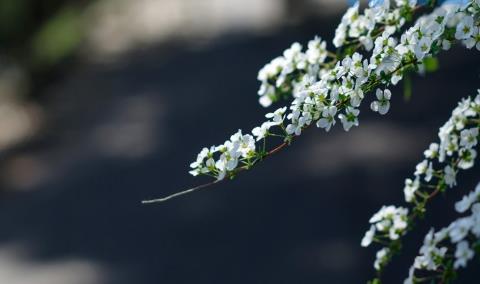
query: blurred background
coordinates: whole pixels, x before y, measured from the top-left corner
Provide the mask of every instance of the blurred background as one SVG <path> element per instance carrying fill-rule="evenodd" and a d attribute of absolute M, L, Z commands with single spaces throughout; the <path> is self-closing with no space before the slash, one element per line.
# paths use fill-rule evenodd
<path fill-rule="evenodd" d="M 257 71 L 296 40 L 304 44 L 316 34 L 330 41 L 348 1 L 324 0 L 0 0 L 0 283 L 16 284 L 239 283 L 363 283 L 373 275 L 374 248 L 362 249 L 359 244 L 368 226 L 368 219 L 384 204 L 403 204 L 403 179 L 410 176 L 431 141 L 437 141 L 437 132 L 461 97 L 475 94 L 479 84 L 480 58 L 476 52 L 457 48 L 440 57 L 440 70 L 425 77 L 413 77 L 413 97 L 404 101 L 402 86 L 395 88 L 391 113 L 383 118 L 368 110 L 368 103 L 362 107 L 361 126 L 346 133 L 339 127 L 327 135 L 322 131 L 308 131 L 288 149 L 231 182 L 160 205 L 143 206 L 141 200 L 165 195 L 205 182 L 188 176 L 188 166 L 202 147 L 221 143 L 239 128 L 250 129 L 262 121 L 266 111 L 257 104 Z M 478 166 L 459 177 L 459 188 L 433 202 L 430 213 L 413 234 L 406 237 L 406 248 L 386 272 L 386 283 L 402 283 L 426 233 L 432 225 L 439 229 L 454 220 L 453 204 L 480 179 Z M 478 283 L 475 263 L 460 274 L 459 283 Z"/>

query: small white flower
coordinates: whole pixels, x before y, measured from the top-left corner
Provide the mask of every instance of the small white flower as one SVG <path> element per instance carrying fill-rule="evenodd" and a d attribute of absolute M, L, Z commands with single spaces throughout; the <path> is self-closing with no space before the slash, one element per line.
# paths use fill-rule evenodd
<path fill-rule="evenodd" d="M 471 227 L 471 231 L 478 239 L 480 236 L 480 203 L 475 203 L 472 207 L 473 216 L 474 222 L 472 229 Z"/>
<path fill-rule="evenodd" d="M 415 46 L 414 50 L 415 52 L 415 56 L 416 56 L 418 60 L 422 60 L 425 56 L 430 50 L 432 43 L 432 39 L 426 36 L 425 36 L 420 39 L 420 40 Z"/>
<path fill-rule="evenodd" d="M 345 114 L 341 114 L 338 116 L 342 123 L 343 127 L 345 131 L 349 131 L 352 126 L 358 126 L 358 116 L 360 111 L 359 110 L 352 107 L 347 107 L 345 111 Z"/>
<path fill-rule="evenodd" d="M 337 112 L 337 108 L 335 106 L 331 106 L 329 107 L 325 107 L 323 111 L 322 112 L 322 118 L 317 121 L 316 125 L 320 128 L 324 128 L 328 132 L 335 123 L 335 116 Z"/>
<path fill-rule="evenodd" d="M 271 121 L 276 125 L 280 125 L 284 120 L 284 115 L 287 109 L 287 107 L 283 107 L 276 110 L 275 112 L 266 114 L 265 117 L 273 120 Z"/>
<path fill-rule="evenodd" d="M 480 50 L 480 31 L 479 27 L 474 27 L 473 29 L 472 36 L 465 40 L 463 42 L 468 49 L 470 49 L 474 47 L 474 46 L 478 49 L 476 50 Z"/>
<path fill-rule="evenodd" d="M 419 176 L 426 173 L 426 172 L 428 168 L 428 164 L 429 164 L 428 160 L 423 160 L 421 163 L 417 164 L 415 173 L 414 174 L 415 176 Z"/>
<path fill-rule="evenodd" d="M 257 136 L 256 141 L 258 141 L 265 138 L 267 136 L 268 132 L 272 125 L 272 123 L 270 122 L 265 122 L 259 127 L 255 127 L 252 131 L 252 133 L 256 138 Z"/>
<path fill-rule="evenodd" d="M 447 165 L 444 169 L 444 175 L 445 173 L 444 179 L 446 184 L 450 187 L 456 186 L 456 173 L 454 169 L 451 166 Z"/>
<path fill-rule="evenodd" d="M 261 106 L 266 107 L 270 106 L 273 102 L 271 98 L 268 96 L 264 95 L 259 98 L 259 102 Z"/>
<path fill-rule="evenodd" d="M 287 125 L 286 130 L 287 134 L 291 135 L 294 134 L 297 136 L 299 136 L 300 135 L 302 130 L 302 126 L 297 122 L 298 123 L 294 123 Z"/>
<path fill-rule="evenodd" d="M 461 169 L 468 169 L 472 167 L 473 167 L 475 159 L 477 155 L 477 154 L 476 150 L 472 149 L 467 149 L 463 148 L 459 150 L 459 156 L 458 167 Z"/>
<path fill-rule="evenodd" d="M 437 247 L 438 244 L 433 230 L 432 228 L 425 237 L 424 242 L 420 250 L 420 255 L 415 258 L 414 267 L 418 269 L 435 270 L 438 268 L 438 259 L 443 259 L 447 251 L 447 247 L 440 247 L 442 248 Z"/>
<path fill-rule="evenodd" d="M 463 217 L 465 218 L 461 218 L 454 222 L 449 226 L 450 230 L 449 232 L 449 236 L 452 242 L 452 243 L 456 243 L 464 239 L 467 235 L 469 231 L 472 227 L 473 226 L 473 222 L 472 218 L 468 217 Z"/>
<path fill-rule="evenodd" d="M 407 279 L 405 279 L 403 284 L 414 284 L 414 277 L 415 267 L 413 266 L 411 266 L 409 270 L 409 274 Z"/>
<path fill-rule="evenodd" d="M 459 213 L 463 213 L 465 212 L 470 208 L 472 204 L 476 199 L 474 194 L 468 194 L 463 197 L 462 200 L 455 203 L 455 210 Z"/>
<path fill-rule="evenodd" d="M 376 93 L 377 100 L 372 102 L 371 104 L 371 108 L 374 112 L 378 112 L 382 115 L 384 115 L 389 111 L 390 107 L 390 102 L 391 94 L 390 90 L 386 89 L 383 91 L 377 88 Z"/>
<path fill-rule="evenodd" d="M 388 259 L 388 255 L 390 251 L 388 248 L 383 248 L 377 252 L 376 255 L 376 259 L 374 263 L 374 267 L 376 270 L 380 270 L 383 265 L 385 264 Z"/>
<path fill-rule="evenodd" d="M 477 145 L 478 141 L 477 142 L 477 138 L 479 135 L 479 128 L 473 128 L 469 129 L 465 129 L 461 131 L 460 136 L 460 146 L 463 146 L 467 148 L 471 148 Z"/>
<path fill-rule="evenodd" d="M 431 143 L 428 149 L 424 151 L 424 156 L 427 158 L 432 159 L 436 157 L 437 157 L 439 149 L 439 144 L 435 143 Z"/>
<path fill-rule="evenodd" d="M 457 269 L 461 267 L 466 267 L 468 261 L 474 257 L 474 251 L 469 247 L 469 243 L 467 241 L 463 241 L 459 243 L 458 243 L 456 248 L 455 255 L 456 260 L 455 260 L 454 264 L 454 268 Z"/>
<path fill-rule="evenodd" d="M 327 56 L 326 46 L 326 42 L 322 41 L 320 37 L 316 36 L 313 40 L 309 41 L 308 46 L 308 48 L 306 52 L 307 59 L 310 64 L 316 64 L 323 63 L 325 60 Z"/>
<path fill-rule="evenodd" d="M 448 236 L 449 232 L 449 229 L 447 228 L 442 228 L 442 229 L 434 234 L 434 242 L 438 243 L 445 240 Z"/>
<path fill-rule="evenodd" d="M 426 171 L 425 176 L 424 178 L 426 182 L 430 182 L 433 177 L 434 173 L 434 171 L 433 166 L 431 162 L 429 162 L 429 165 Z"/>
<path fill-rule="evenodd" d="M 362 240 L 361 242 L 361 246 L 364 247 L 368 247 L 372 242 L 375 235 L 376 230 L 374 225 L 372 225 L 369 230 L 365 233 L 365 235 Z"/>
<path fill-rule="evenodd" d="M 473 17 L 469 16 L 470 15 L 465 15 L 457 26 L 455 36 L 456 39 L 460 40 L 467 39 L 472 36 L 473 33 L 474 21 Z"/>
<path fill-rule="evenodd" d="M 405 185 L 404 190 L 405 200 L 410 203 L 411 202 L 414 200 L 415 196 L 415 192 L 418 190 L 419 186 L 419 181 L 420 180 L 416 179 L 413 181 L 410 179 L 406 179 L 405 181 Z"/>
<path fill-rule="evenodd" d="M 255 140 L 252 135 L 246 134 L 247 135 L 242 135 L 242 133 L 240 129 L 236 134 L 232 135 L 231 140 L 231 145 L 227 143 L 227 148 L 229 148 L 230 154 L 230 155 L 235 156 L 240 155 L 245 158 L 249 156 L 252 152 L 255 152 Z"/>

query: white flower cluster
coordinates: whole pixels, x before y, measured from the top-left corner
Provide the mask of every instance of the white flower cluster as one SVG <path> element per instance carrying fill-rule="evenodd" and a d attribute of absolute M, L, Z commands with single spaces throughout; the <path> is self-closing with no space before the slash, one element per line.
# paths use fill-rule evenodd
<path fill-rule="evenodd" d="M 446 266 L 449 258 L 453 258 L 453 268 L 456 269 L 467 266 L 467 262 L 473 258 L 475 254 L 473 246 L 474 244 L 470 242 L 468 237 L 471 236 L 470 240 L 476 240 L 477 243 L 480 238 L 480 182 L 474 191 L 463 197 L 463 199 L 455 204 L 456 212 L 463 213 L 471 209 L 472 214 L 468 216 L 460 218 L 453 222 L 447 227 L 442 229 L 435 233 L 433 229 L 425 236 L 423 247 L 421 247 L 419 256 L 416 257 L 414 264 L 410 270 L 409 277 L 405 280 L 404 284 L 409 284 L 414 283 L 414 274 L 415 270 L 422 270 L 433 271 Z M 448 241 L 456 246 L 452 254 L 448 255 L 449 248 L 445 241 Z"/>
<path fill-rule="evenodd" d="M 377 37 L 373 41 L 373 50 L 370 59 L 364 59 L 361 54 L 355 53 L 351 56 L 347 56 L 330 71 L 323 74 L 317 82 L 295 94 L 295 98 L 290 108 L 291 112 L 287 117 L 290 121 L 287 127 L 287 134 L 300 135 L 303 129 L 315 120 L 318 127 L 324 128 L 328 131 L 335 123 L 335 115 L 339 118 L 347 132 L 352 126 L 358 126 L 359 107 L 364 97 L 364 92 L 369 90 L 372 82 L 397 84 L 402 78 L 404 65 L 421 63 L 421 60 L 430 55 L 435 51 L 433 47 L 446 40 L 446 27 L 454 26 L 460 15 L 464 15 L 464 11 L 453 5 L 437 8 L 431 15 L 420 18 L 417 23 L 403 34 L 399 42 L 393 35 L 395 29 L 386 29 Z M 386 114 L 390 107 L 391 94 L 389 90 L 376 90 L 377 100 L 371 104 L 372 110 L 377 111 L 381 114 Z M 351 12 L 358 8 L 352 7 L 343 19 L 355 18 L 359 17 L 358 13 Z M 339 113 L 341 105 L 344 109 L 344 113 Z M 385 83 L 384 77 L 389 78 Z"/>
<path fill-rule="evenodd" d="M 472 49 L 470 48 L 476 47 L 476 49 L 480 51 L 480 30 L 478 26 L 478 20 L 469 15 L 465 15 L 460 21 L 456 29 L 455 36 L 456 40 L 461 40 L 467 48 Z M 478 3 L 477 1 L 477 5 L 479 5 Z M 477 21 L 477 23 L 474 22 Z"/>
<path fill-rule="evenodd" d="M 198 159 L 189 166 L 194 169 L 190 173 L 195 176 L 201 174 L 211 173 L 216 175 L 219 180 L 223 179 L 229 171 L 233 171 L 238 165 L 241 158 L 253 158 L 255 155 L 255 141 L 252 135 L 247 134 L 243 135 L 241 129 L 238 132 L 231 136 L 230 140 L 228 140 L 223 144 L 219 146 L 209 148 L 204 148 L 196 158 Z M 220 153 L 219 157 L 216 161 L 213 154 Z"/>
<path fill-rule="evenodd" d="M 380 209 L 380 211 L 373 215 L 369 222 L 372 224 L 370 228 L 366 233 L 361 242 L 361 246 L 366 247 L 370 245 L 375 240 L 396 240 L 405 233 L 408 225 L 408 209 L 400 207 L 390 206 L 385 206 Z M 374 265 L 375 269 L 379 270 L 386 261 L 389 252 L 389 248 L 383 248 L 377 252 L 377 256 Z"/>
<path fill-rule="evenodd" d="M 247 165 L 255 159 L 259 159 L 261 155 L 256 149 L 256 141 L 264 139 L 268 134 L 271 127 L 282 125 L 285 118 L 286 106 L 266 115 L 269 120 L 265 122 L 259 127 L 255 127 L 252 131 L 253 136 L 249 134 L 243 135 L 241 129 L 223 144 L 219 146 L 213 146 L 209 148 L 205 148 L 199 153 L 195 162 L 191 163 L 191 169 L 190 174 L 196 176 L 201 174 L 210 175 L 220 180 L 224 179 L 228 174 L 235 171 L 240 163 Z"/>
<path fill-rule="evenodd" d="M 302 52 L 302 48 L 301 44 L 296 42 L 288 49 L 283 52 L 283 56 L 277 57 L 263 67 L 259 72 L 257 77 L 261 84 L 258 94 L 260 96 L 259 103 L 266 108 L 283 96 L 290 96 L 293 91 L 301 86 L 305 81 L 316 80 L 320 69 L 320 65 L 324 63 L 327 57 L 326 42 L 321 40 L 318 36 L 309 42 L 306 52 Z"/>
<path fill-rule="evenodd" d="M 465 170 L 473 167 L 478 152 L 474 148 L 478 145 L 479 133 L 479 125 L 471 122 L 480 116 L 480 93 L 473 99 L 469 98 L 463 99 L 453 111 L 449 120 L 440 128 L 439 133 L 440 143 L 432 143 L 424 153 L 425 159 L 416 166 L 415 179 L 406 179 L 404 190 L 405 200 L 408 202 L 416 202 L 422 182 L 430 183 L 435 176 L 440 181 L 450 188 L 456 185 L 456 177 L 459 170 Z"/>
<path fill-rule="evenodd" d="M 415 207 L 410 215 L 408 209 L 385 206 L 370 219 L 371 226 L 361 241 L 362 247 L 367 247 L 374 241 L 384 244 L 391 244 L 402 236 L 406 234 L 416 215 L 424 210 L 425 202 L 429 200 L 430 196 L 427 191 L 421 191 L 424 186 L 421 182 L 430 183 L 434 179 L 438 182 L 437 186 L 429 185 L 439 191 L 442 185 L 451 187 L 456 184 L 456 175 L 459 169 L 470 169 L 473 165 L 473 159 L 477 156 L 474 147 L 478 146 L 480 118 L 480 89 L 474 99 L 470 98 L 462 99 L 452 113 L 451 117 L 440 129 L 439 133 L 440 143 L 432 143 L 424 153 L 426 159 L 416 166 L 415 179 L 406 179 L 404 191 L 407 202 L 413 202 Z M 437 245 L 447 236 L 455 243 L 462 241 L 472 227 L 473 232 L 480 232 L 480 213 L 477 217 L 462 218 L 447 228 L 435 234 L 431 231 L 425 238 L 424 245 L 420 251 L 420 255 L 416 260 L 410 274 L 412 279 L 415 269 L 422 269 L 433 270 L 437 269 L 447 252 L 447 248 Z M 480 183 L 475 192 L 464 197 L 461 201 L 456 203 L 455 207 L 458 212 L 462 213 L 466 211 L 476 202 L 480 201 Z M 394 252 L 390 253 L 391 247 L 385 246 L 377 255 L 374 265 L 377 270 L 387 263 Z M 444 167 L 435 170 L 433 166 L 447 163 Z M 465 252 L 465 245 L 461 244 L 457 251 Z M 476 227 L 472 225 L 472 220 L 478 220 L 479 225 Z M 458 258 L 456 267 L 462 263 L 462 258 Z M 478 210 L 480 212 L 480 204 L 477 204 Z"/>
<path fill-rule="evenodd" d="M 453 27 L 466 12 L 451 4 L 448 8 L 440 7 L 431 14 L 419 19 L 416 24 L 405 32 L 399 42 L 393 35 L 394 29 L 385 28 L 382 33 L 373 38 L 373 51 L 370 59 L 364 58 L 360 53 L 355 53 L 336 62 L 335 67 L 318 69 L 319 64 L 325 60 L 325 44 L 317 38 L 310 42 L 306 53 L 301 53 L 301 45 L 295 44 L 285 52 L 284 56 L 264 68 L 260 73 L 260 80 L 266 84 L 290 86 L 289 91 L 294 98 L 287 115 L 285 107 L 266 118 L 278 118 L 266 122 L 254 129 L 253 133 L 258 141 L 268 136 L 270 127 L 279 126 L 285 140 L 290 140 L 292 136 L 301 134 L 304 129 L 315 122 L 316 126 L 329 131 L 339 118 L 345 131 L 358 124 L 359 107 L 364 97 L 364 93 L 372 91 L 381 84 L 395 84 L 402 79 L 404 66 L 420 64 L 423 58 L 432 54 L 434 47 L 447 40 L 446 26 Z M 259 155 L 237 155 L 235 147 L 213 147 L 208 150 L 203 150 L 193 164 L 191 173 L 195 175 L 202 174 L 211 175 L 221 179 L 231 172 L 236 170 L 240 160 L 248 165 L 256 163 L 247 160 L 258 158 Z M 391 91 L 376 89 L 377 100 L 371 104 L 371 108 L 381 114 L 387 113 L 390 107 Z M 446 182 L 453 185 L 455 170 L 446 167 Z M 304 70 L 302 79 L 288 79 L 290 75 L 296 74 L 296 70 Z M 397 5 L 401 4 L 409 6 L 414 2 L 398 1 Z M 220 158 L 216 160 L 212 155 L 220 151 Z M 382 9 L 390 11 L 390 5 L 384 4 Z M 471 150 L 462 154 L 467 158 L 468 153 L 473 155 Z M 470 13 L 478 13 L 478 5 Z M 255 148 L 254 142 L 250 148 Z"/>
<path fill-rule="evenodd" d="M 408 209 L 400 207 L 398 208 L 394 206 L 384 206 L 377 213 L 373 215 L 369 221 L 372 225 L 370 229 L 362 240 L 361 244 L 364 248 L 370 245 L 375 235 L 379 235 L 381 237 L 385 237 L 389 239 L 394 240 L 398 239 L 404 232 L 407 227 L 407 221 Z"/>
<path fill-rule="evenodd" d="M 378 0 L 374 0 L 370 2 L 370 8 L 365 9 L 363 14 L 359 14 L 359 2 L 357 1 L 352 7 L 347 10 L 335 32 L 335 37 L 333 41 L 336 48 L 341 47 L 348 43 L 348 40 L 357 39 L 369 52 L 373 47 L 373 34 L 377 27 L 377 23 L 385 23 L 384 29 L 392 34 L 403 26 L 405 22 L 405 19 L 401 13 L 404 9 L 413 9 L 416 4 L 417 0 L 399 0 L 395 1 L 395 5 L 390 3 L 390 0 L 383 0 L 380 4 Z"/>

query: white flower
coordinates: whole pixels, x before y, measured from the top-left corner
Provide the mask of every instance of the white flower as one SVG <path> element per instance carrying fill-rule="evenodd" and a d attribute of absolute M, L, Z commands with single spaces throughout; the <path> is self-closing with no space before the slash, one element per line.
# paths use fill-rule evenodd
<path fill-rule="evenodd" d="M 438 154 L 439 149 L 439 145 L 436 143 L 431 143 L 428 149 L 424 151 L 424 156 L 427 158 L 431 159 L 435 158 Z"/>
<path fill-rule="evenodd" d="M 375 232 L 376 230 L 374 225 L 372 225 L 369 230 L 365 233 L 365 235 L 362 240 L 361 242 L 361 246 L 364 247 L 368 247 L 372 242 L 375 235 Z"/>
<path fill-rule="evenodd" d="M 454 222 L 449 226 L 450 230 L 449 232 L 449 236 L 452 242 L 452 243 L 456 243 L 464 239 L 467 235 L 469 231 L 472 227 L 473 226 L 473 222 L 472 218 L 468 217 L 463 217 L 465 218 L 461 218 Z"/>
<path fill-rule="evenodd" d="M 426 36 L 425 36 L 420 39 L 420 40 L 415 46 L 414 50 L 415 52 L 415 56 L 416 56 L 418 60 L 422 60 L 425 56 L 430 50 L 432 43 L 432 39 Z"/>
<path fill-rule="evenodd" d="M 480 50 L 480 31 L 479 27 L 475 27 L 473 28 L 472 37 L 469 38 L 463 41 L 466 47 L 469 49 L 473 48 L 474 46 L 478 49 L 476 50 Z"/>
<path fill-rule="evenodd" d="M 421 174 L 425 174 L 428 168 L 428 164 L 429 164 L 428 160 L 423 160 L 421 163 L 417 164 L 415 173 L 413 174 L 416 176 L 420 176 Z"/>
<path fill-rule="evenodd" d="M 480 203 L 475 203 L 472 207 L 473 216 L 474 222 L 472 229 L 471 227 L 471 231 L 478 239 L 480 236 Z"/>
<path fill-rule="evenodd" d="M 397 208 L 393 206 L 383 206 L 377 213 L 373 215 L 369 222 L 375 225 L 375 229 L 381 232 L 388 232 L 388 235 L 391 240 L 395 240 L 405 233 L 408 224 L 407 221 L 408 209 L 400 207 Z"/>
<path fill-rule="evenodd" d="M 385 264 L 388 259 L 388 255 L 390 251 L 388 248 L 383 248 L 377 252 L 376 255 L 376 259 L 374 263 L 374 267 L 376 270 L 380 270 L 383 265 Z"/>
<path fill-rule="evenodd" d="M 444 169 L 444 175 L 445 173 L 444 179 L 446 184 L 450 187 L 456 186 L 456 173 L 454 169 L 451 166 L 447 165 Z"/>
<path fill-rule="evenodd" d="M 389 111 L 390 107 L 390 102 L 391 94 L 390 90 L 386 89 L 383 91 L 379 89 L 376 90 L 376 94 L 377 100 L 373 102 L 372 101 L 371 108 L 374 112 L 378 112 L 382 115 L 384 115 Z"/>
<path fill-rule="evenodd" d="M 291 135 L 294 134 L 297 136 L 301 135 L 302 127 L 298 122 L 296 123 L 294 123 L 287 125 L 286 130 L 287 134 Z"/>
<path fill-rule="evenodd" d="M 415 196 L 415 192 L 418 190 L 419 186 L 419 180 L 417 179 L 415 179 L 415 181 L 410 180 L 412 179 L 406 179 L 405 181 L 405 185 L 404 190 L 405 200 L 410 203 L 411 202 L 414 200 Z"/>
<path fill-rule="evenodd" d="M 463 197 L 462 200 L 455 203 L 455 210 L 459 213 L 463 213 L 467 211 L 471 206 L 474 201 L 476 201 L 476 196 L 473 194 L 468 194 Z"/>
<path fill-rule="evenodd" d="M 479 135 L 479 128 L 471 128 L 469 129 L 465 129 L 460 132 L 460 146 L 463 146 L 467 148 L 471 148 L 477 145 L 478 141 L 477 142 L 477 138 Z"/>
<path fill-rule="evenodd" d="M 476 150 L 472 149 L 467 149 L 463 148 L 459 150 L 459 156 L 458 167 L 461 169 L 468 169 L 472 167 L 473 167 L 475 159 L 477 155 L 477 154 Z"/>
<path fill-rule="evenodd" d="M 448 236 L 449 232 L 449 228 L 442 228 L 442 229 L 434 234 L 434 240 L 437 244 L 438 243 L 445 240 Z"/>
<path fill-rule="evenodd" d="M 328 106 L 330 107 L 325 107 L 323 111 L 322 112 L 322 118 L 317 121 L 316 125 L 320 128 L 324 128 L 328 132 L 335 123 L 335 116 L 337 112 L 337 108 L 334 106 Z"/>
<path fill-rule="evenodd" d="M 283 107 L 276 110 L 275 112 L 266 114 L 265 117 L 273 120 L 271 121 L 276 125 L 280 125 L 284 120 L 284 115 L 287 109 L 287 107 Z"/>
<path fill-rule="evenodd" d="M 465 15 L 457 26 L 455 36 L 456 39 L 460 40 L 467 39 L 472 36 L 473 33 L 474 21 L 473 17 L 469 16 L 470 15 Z"/>
<path fill-rule="evenodd" d="M 270 106 L 273 102 L 271 98 L 268 96 L 264 96 L 266 95 L 259 97 L 259 102 L 261 106 L 266 107 Z"/>
<path fill-rule="evenodd" d="M 315 64 L 322 63 L 325 61 L 327 55 L 326 46 L 326 42 L 321 40 L 317 35 L 313 40 L 309 41 L 308 46 L 308 48 L 306 52 L 308 62 L 311 64 Z"/>
<path fill-rule="evenodd" d="M 424 178 L 426 182 L 430 182 L 433 177 L 434 173 L 434 171 L 433 166 L 431 162 L 429 162 L 429 165 L 426 171 L 425 176 Z"/>
<path fill-rule="evenodd" d="M 414 277 L 415 267 L 413 266 L 411 266 L 409 270 L 409 274 L 407 279 L 405 279 L 403 284 L 414 284 Z"/>
<path fill-rule="evenodd" d="M 360 111 L 359 110 L 352 107 L 347 107 L 345 111 L 345 114 L 341 114 L 338 116 L 342 123 L 343 127 L 345 131 L 349 131 L 352 126 L 358 126 L 358 116 Z"/>
<path fill-rule="evenodd" d="M 469 247 L 469 243 L 467 241 L 463 241 L 459 243 L 458 243 L 456 248 L 455 255 L 456 260 L 455 260 L 454 264 L 454 268 L 457 269 L 461 267 L 466 267 L 468 260 L 472 259 L 474 256 L 474 251 Z"/>
<path fill-rule="evenodd" d="M 269 129 L 273 126 L 272 122 L 265 122 L 259 127 L 255 127 L 252 131 L 252 133 L 256 138 L 257 136 L 256 141 L 258 141 L 265 138 L 267 136 Z"/>
<path fill-rule="evenodd" d="M 255 152 L 255 141 L 252 135 L 246 134 L 247 135 L 242 135 L 242 133 L 240 129 L 237 133 L 231 136 L 231 140 L 232 144 L 227 146 L 231 152 L 232 157 L 233 156 L 237 156 L 235 155 L 240 154 L 243 158 L 247 157 L 253 152 Z"/>
<path fill-rule="evenodd" d="M 420 255 L 415 258 L 414 267 L 418 269 L 437 270 L 438 266 L 437 260 L 443 258 L 447 251 L 447 247 L 440 247 L 442 248 L 437 247 L 438 244 L 435 237 L 433 228 L 425 237 L 424 242 L 420 250 Z"/>
<path fill-rule="evenodd" d="M 192 169 L 189 173 L 194 176 L 197 176 L 201 174 L 205 174 L 210 172 L 214 167 L 215 162 L 212 156 L 217 151 L 214 146 L 209 149 L 207 148 L 203 148 L 199 154 L 198 153 L 196 161 L 190 164 L 190 166 Z"/>

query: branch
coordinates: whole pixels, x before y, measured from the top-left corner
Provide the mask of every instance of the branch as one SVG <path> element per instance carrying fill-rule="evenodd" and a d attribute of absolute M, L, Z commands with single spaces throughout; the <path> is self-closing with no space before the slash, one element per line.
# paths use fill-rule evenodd
<path fill-rule="evenodd" d="M 145 200 L 140 203 L 144 204 L 161 203 L 177 197 L 185 195 L 207 187 L 211 186 L 220 182 L 224 180 L 215 180 L 215 181 L 203 184 L 186 190 L 179 192 L 176 193 L 163 198 L 149 200 Z"/>

